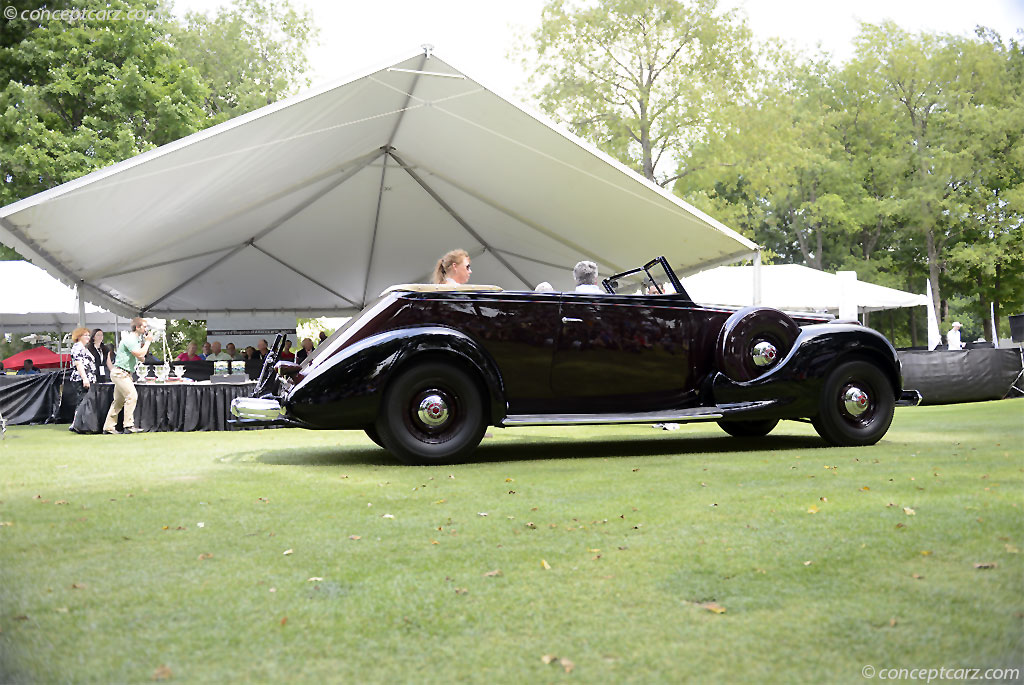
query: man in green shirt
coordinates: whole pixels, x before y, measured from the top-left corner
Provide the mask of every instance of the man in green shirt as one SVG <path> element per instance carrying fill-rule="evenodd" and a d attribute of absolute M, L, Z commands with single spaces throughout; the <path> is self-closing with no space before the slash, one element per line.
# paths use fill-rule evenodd
<path fill-rule="evenodd" d="M 114 365 L 110 375 L 115 387 L 113 401 L 107 415 L 103 428 L 103 434 L 118 434 L 116 428 L 117 414 L 124 408 L 124 433 L 142 432 L 134 424 L 134 412 L 138 395 L 131 376 L 137 364 L 144 360 L 153 337 L 148 334 L 145 320 L 139 317 L 132 319 L 129 332 L 125 334 L 117 348 Z"/>

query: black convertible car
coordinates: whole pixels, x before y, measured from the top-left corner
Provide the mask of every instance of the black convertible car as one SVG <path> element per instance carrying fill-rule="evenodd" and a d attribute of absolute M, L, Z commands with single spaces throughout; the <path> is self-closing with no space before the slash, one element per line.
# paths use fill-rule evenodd
<path fill-rule="evenodd" d="M 820 436 L 833 445 L 873 445 L 888 431 L 896 403 L 917 403 L 916 392 L 902 393 L 901 365 L 889 340 L 869 327 L 812 316 L 792 316 L 764 306 L 734 310 L 694 304 L 663 257 L 641 267 L 603 280 L 606 293 L 512 292 L 492 286 L 395 285 L 320 345 L 301 365 L 278 360 L 283 337 L 278 335 L 252 398 L 236 398 L 231 406 L 238 423 L 282 424 L 317 429 L 357 429 L 407 463 L 422 464 L 463 460 L 476 448 L 488 426 L 551 425 L 715 421 L 732 436 L 764 436 L 782 419 L 810 419 Z"/>

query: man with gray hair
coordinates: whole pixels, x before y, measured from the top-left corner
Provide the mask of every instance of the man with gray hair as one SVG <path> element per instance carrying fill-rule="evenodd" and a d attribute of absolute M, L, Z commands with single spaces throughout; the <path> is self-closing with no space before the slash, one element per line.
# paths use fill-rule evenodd
<path fill-rule="evenodd" d="M 598 268 L 595 262 L 589 261 L 580 261 L 574 266 L 573 273 L 576 284 L 575 292 L 584 293 L 592 293 L 603 294 L 605 291 L 597 284 L 598 280 Z"/>

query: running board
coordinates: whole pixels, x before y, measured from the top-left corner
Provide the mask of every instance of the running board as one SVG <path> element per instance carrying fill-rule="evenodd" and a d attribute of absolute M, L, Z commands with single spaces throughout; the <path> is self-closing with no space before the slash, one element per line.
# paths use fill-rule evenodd
<path fill-rule="evenodd" d="M 535 414 L 509 415 L 502 422 L 502 427 L 525 426 L 625 424 L 646 423 L 663 423 L 667 422 L 678 423 L 692 421 L 704 421 L 721 419 L 725 415 L 717 408 L 702 408 L 686 410 L 634 413 L 586 414 Z"/>

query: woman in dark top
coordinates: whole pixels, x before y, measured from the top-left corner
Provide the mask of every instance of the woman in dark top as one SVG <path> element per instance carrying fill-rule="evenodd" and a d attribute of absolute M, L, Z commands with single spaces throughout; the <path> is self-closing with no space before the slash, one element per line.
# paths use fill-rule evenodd
<path fill-rule="evenodd" d="M 96 382 L 109 382 L 108 347 L 104 344 L 104 333 L 102 329 L 97 328 L 92 331 L 90 343 L 86 346 L 86 351 L 92 356 L 94 364 L 96 376 Z"/>

